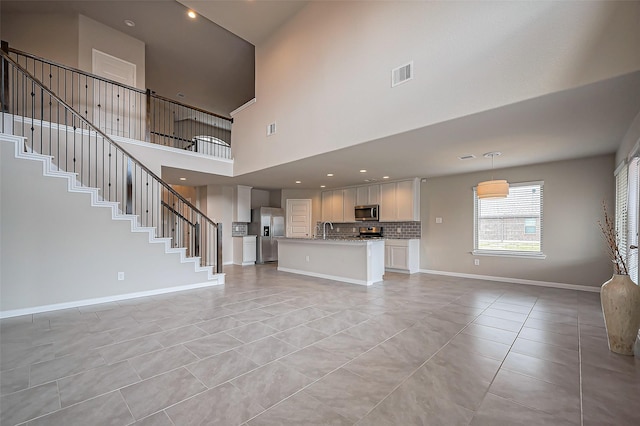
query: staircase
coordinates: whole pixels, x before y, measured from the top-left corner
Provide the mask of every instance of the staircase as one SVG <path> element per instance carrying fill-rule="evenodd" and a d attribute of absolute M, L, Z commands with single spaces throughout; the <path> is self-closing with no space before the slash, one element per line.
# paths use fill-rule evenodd
<path fill-rule="evenodd" d="M 0 318 L 137 297 L 224 283 L 220 259 L 220 228 L 189 202 L 19 65 L 3 52 L 2 114 L 0 137 L 2 168 L 2 256 Z"/>

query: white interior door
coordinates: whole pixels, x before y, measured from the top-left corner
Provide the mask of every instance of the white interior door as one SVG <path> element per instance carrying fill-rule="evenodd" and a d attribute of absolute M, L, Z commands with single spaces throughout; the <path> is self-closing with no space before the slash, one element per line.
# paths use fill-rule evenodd
<path fill-rule="evenodd" d="M 286 237 L 291 238 L 311 238 L 312 236 L 311 220 L 312 212 L 311 208 L 312 204 L 312 199 L 288 199 L 286 205 L 286 216 L 287 220 L 286 229 Z"/>
<path fill-rule="evenodd" d="M 137 119 L 139 113 L 136 112 L 136 97 L 135 93 L 115 85 L 97 81 L 94 90 L 94 124 L 101 128 L 107 134 L 133 138 L 139 138 L 139 125 L 142 121 Z M 136 66 L 137 65 L 92 48 L 92 73 L 96 75 L 130 87 L 135 87 L 136 83 Z"/>

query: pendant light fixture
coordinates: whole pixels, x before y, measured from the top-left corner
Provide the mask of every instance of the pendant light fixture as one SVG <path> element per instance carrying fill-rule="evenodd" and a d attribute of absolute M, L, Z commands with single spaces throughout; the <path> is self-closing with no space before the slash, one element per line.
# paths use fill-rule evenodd
<path fill-rule="evenodd" d="M 494 158 L 501 155 L 501 152 L 489 152 L 484 154 L 484 158 L 491 158 L 492 162 L 492 180 L 482 182 L 478 183 L 476 190 L 477 196 L 479 199 L 498 198 L 506 198 L 509 193 L 509 183 L 505 180 L 493 180 L 493 170 L 494 166 L 493 162 Z"/>

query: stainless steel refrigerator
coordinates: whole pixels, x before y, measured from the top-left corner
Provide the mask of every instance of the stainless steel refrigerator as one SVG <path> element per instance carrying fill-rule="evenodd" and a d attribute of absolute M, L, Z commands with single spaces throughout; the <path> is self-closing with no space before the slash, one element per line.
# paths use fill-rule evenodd
<path fill-rule="evenodd" d="M 279 208 L 265 207 L 252 209 L 251 217 L 252 221 L 249 225 L 249 234 L 257 235 L 256 242 L 257 246 L 256 255 L 256 263 L 261 263 L 277 261 L 278 257 L 277 237 L 284 237 L 285 233 L 284 216 L 284 210 Z"/>

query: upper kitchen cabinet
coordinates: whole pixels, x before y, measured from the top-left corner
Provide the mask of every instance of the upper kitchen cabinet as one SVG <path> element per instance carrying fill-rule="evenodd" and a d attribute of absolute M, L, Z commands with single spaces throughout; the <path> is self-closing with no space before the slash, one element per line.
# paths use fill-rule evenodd
<path fill-rule="evenodd" d="M 371 205 L 380 204 L 381 197 L 380 196 L 380 185 L 376 184 L 372 185 L 357 187 L 356 200 L 356 205 Z"/>
<path fill-rule="evenodd" d="M 235 222 L 244 222 L 248 223 L 251 222 L 251 191 L 252 187 L 240 185 L 237 185 L 236 190 L 236 211 Z"/>
<path fill-rule="evenodd" d="M 356 204 L 357 192 L 356 188 L 347 188 L 343 190 L 343 222 L 355 222 L 355 208 Z"/>
<path fill-rule="evenodd" d="M 419 179 L 416 178 L 411 180 L 385 183 L 380 185 L 381 189 L 380 213 L 380 221 L 386 222 L 395 221 L 420 221 L 420 216 L 419 209 L 420 205 L 419 186 Z"/>
<path fill-rule="evenodd" d="M 333 191 L 323 191 L 321 195 L 322 201 L 322 221 L 333 222 L 344 222 L 344 199 L 343 190 L 335 190 Z"/>

